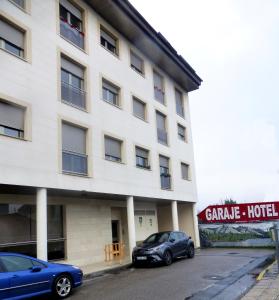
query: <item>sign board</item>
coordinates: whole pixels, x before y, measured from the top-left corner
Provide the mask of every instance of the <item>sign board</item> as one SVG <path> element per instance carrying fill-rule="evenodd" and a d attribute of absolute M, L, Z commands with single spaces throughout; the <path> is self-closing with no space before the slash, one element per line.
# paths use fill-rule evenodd
<path fill-rule="evenodd" d="M 198 218 L 202 221 L 208 223 L 223 223 L 246 222 L 264 221 L 279 220 L 279 202 L 259 202 L 257 203 L 229 204 L 227 205 L 217 205 L 209 206 L 198 214 Z"/>

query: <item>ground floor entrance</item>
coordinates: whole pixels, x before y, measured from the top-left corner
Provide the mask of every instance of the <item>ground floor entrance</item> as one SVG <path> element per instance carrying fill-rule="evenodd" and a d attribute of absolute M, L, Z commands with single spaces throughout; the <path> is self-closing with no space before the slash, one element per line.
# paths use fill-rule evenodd
<path fill-rule="evenodd" d="M 81 266 L 105 261 L 105 246 L 114 243 L 120 243 L 124 245 L 125 256 L 130 257 L 132 248 L 139 242 L 143 240 L 153 233 L 168 230 L 183 230 L 195 240 L 195 245 L 199 247 L 198 229 L 196 221 L 195 204 L 188 202 L 179 202 L 167 200 L 141 199 L 129 196 L 100 195 L 103 197 L 73 193 L 69 191 L 65 194 L 44 189 L 31 189 L 24 193 L 13 193 L 11 187 L 11 193 L 0 193 L 0 226 L 1 230 L 0 241 L 0 251 L 18 252 L 43 259 L 63 261 Z"/>

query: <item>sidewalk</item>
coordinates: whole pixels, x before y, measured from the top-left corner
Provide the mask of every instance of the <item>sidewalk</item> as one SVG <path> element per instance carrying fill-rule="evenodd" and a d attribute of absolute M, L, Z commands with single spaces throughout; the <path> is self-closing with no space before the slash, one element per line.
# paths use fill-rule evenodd
<path fill-rule="evenodd" d="M 257 281 L 257 282 L 253 287 L 245 296 L 240 299 L 243 300 L 279 300 L 279 277 L 277 265 L 277 261 L 275 261 L 271 266 L 267 268 L 266 272 L 261 280 Z"/>

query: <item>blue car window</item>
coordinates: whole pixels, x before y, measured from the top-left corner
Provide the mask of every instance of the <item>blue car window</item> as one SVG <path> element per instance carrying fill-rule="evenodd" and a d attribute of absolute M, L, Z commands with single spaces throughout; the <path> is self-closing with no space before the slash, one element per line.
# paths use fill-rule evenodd
<path fill-rule="evenodd" d="M 2 256 L 1 259 L 3 265 L 7 271 L 8 272 L 13 272 L 27 270 L 32 268 L 33 266 L 32 261 L 29 259 L 17 256 Z"/>
<path fill-rule="evenodd" d="M 44 264 L 34 260 L 32 260 L 32 262 L 34 266 L 38 266 L 44 268 L 47 266 L 45 265 Z"/>

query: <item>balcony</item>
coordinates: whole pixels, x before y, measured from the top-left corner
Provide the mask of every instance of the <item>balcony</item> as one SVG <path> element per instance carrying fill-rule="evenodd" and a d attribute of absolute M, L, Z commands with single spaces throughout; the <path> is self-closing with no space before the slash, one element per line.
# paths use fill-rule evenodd
<path fill-rule="evenodd" d="M 164 189 L 169 189 L 167 190 L 171 189 L 171 177 L 168 173 L 168 175 L 164 174 L 161 174 L 161 188 Z"/>
<path fill-rule="evenodd" d="M 68 23 L 65 21 L 60 19 L 60 34 L 68 40 L 70 41 L 79 47 L 83 49 L 84 49 L 84 34 L 77 29 L 73 27 Z"/>
<path fill-rule="evenodd" d="M 167 145 L 168 143 L 168 135 L 166 131 L 158 128 L 157 131 L 158 142 L 163 143 L 161 144 Z"/>
<path fill-rule="evenodd" d="M 62 166 L 63 172 L 67 173 L 71 173 L 81 175 L 86 175 L 88 174 L 87 165 L 87 155 L 77 153 L 65 150 L 63 150 L 62 153 Z"/>
<path fill-rule="evenodd" d="M 80 108 L 85 109 L 86 109 L 86 92 L 74 86 L 62 81 L 61 84 L 61 94 L 62 100 Z"/>

